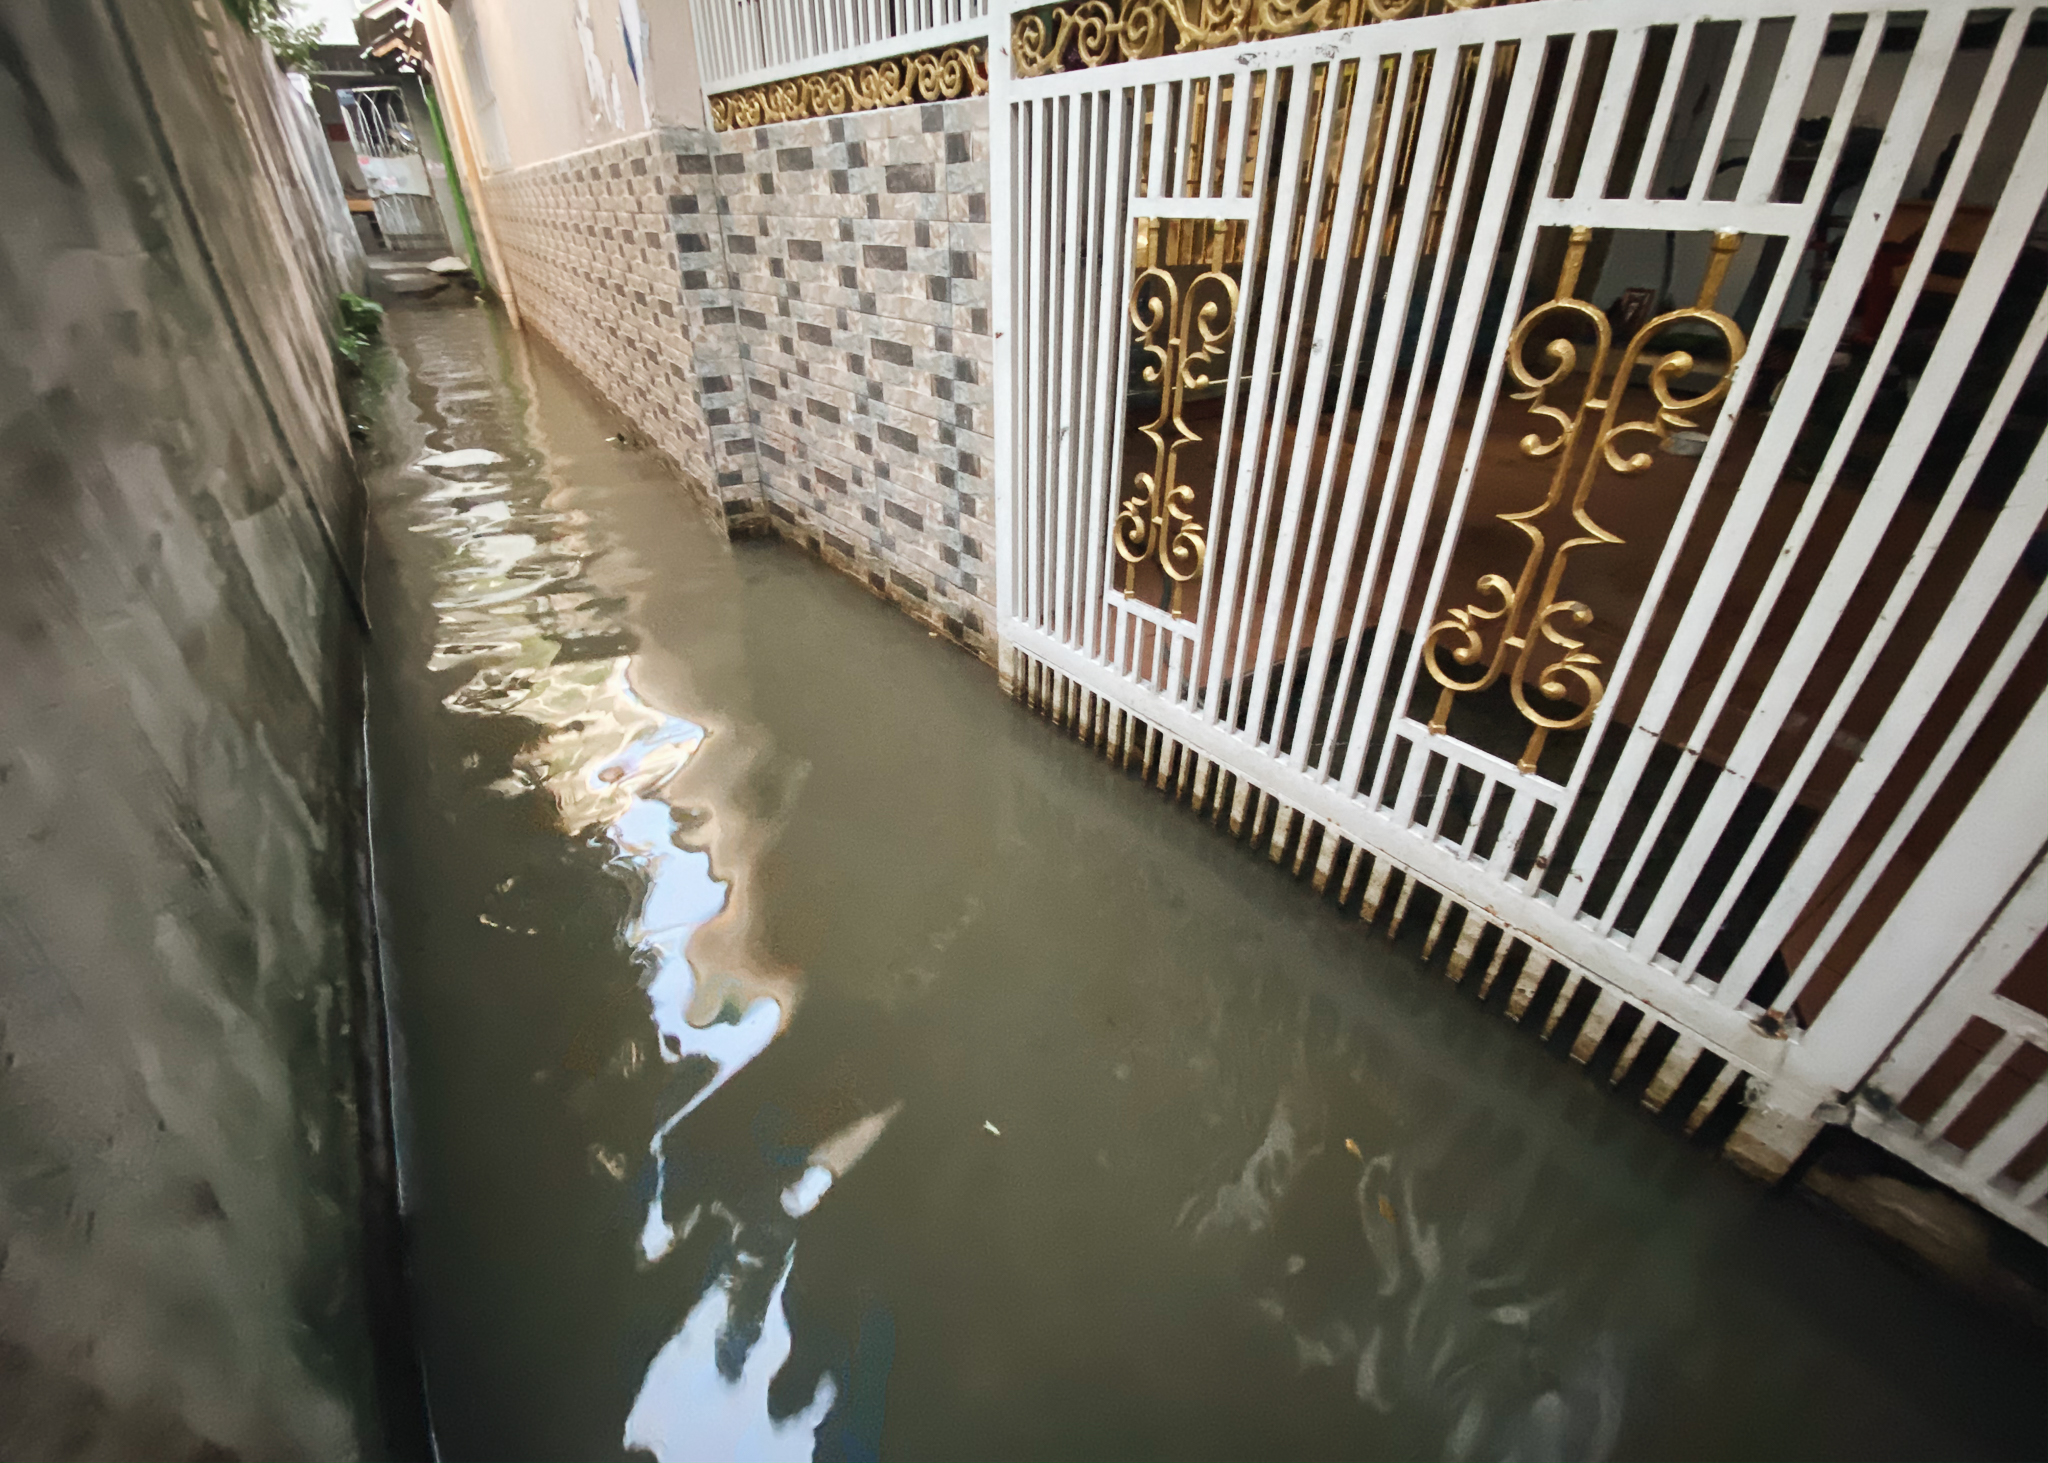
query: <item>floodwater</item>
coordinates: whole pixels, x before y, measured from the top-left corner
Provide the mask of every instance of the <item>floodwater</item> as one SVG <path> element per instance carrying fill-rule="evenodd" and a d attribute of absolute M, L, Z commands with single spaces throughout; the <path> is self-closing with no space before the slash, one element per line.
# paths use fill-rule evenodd
<path fill-rule="evenodd" d="M 372 477 L 376 833 L 420 1343 L 438 1445 L 446 1458 L 1267 1457 L 2039 1457 L 2047 1440 L 2041 1337 L 2009 1328 L 1827 1214 L 1763 1190 L 1595 1088 L 1578 1069 L 1000 695 L 991 671 L 819 564 L 782 545 L 733 544 L 652 455 L 606 439 L 620 424 L 555 357 L 479 308 L 394 310 L 392 377 Z"/>

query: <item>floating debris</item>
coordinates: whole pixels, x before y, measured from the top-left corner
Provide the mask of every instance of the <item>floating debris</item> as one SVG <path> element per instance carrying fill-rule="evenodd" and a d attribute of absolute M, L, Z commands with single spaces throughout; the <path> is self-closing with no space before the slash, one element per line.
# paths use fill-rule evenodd
<path fill-rule="evenodd" d="M 414 465 L 419 468 L 434 470 L 456 469 L 487 466 L 506 461 L 502 455 L 489 449 L 472 447 L 443 452 L 422 459 Z"/>

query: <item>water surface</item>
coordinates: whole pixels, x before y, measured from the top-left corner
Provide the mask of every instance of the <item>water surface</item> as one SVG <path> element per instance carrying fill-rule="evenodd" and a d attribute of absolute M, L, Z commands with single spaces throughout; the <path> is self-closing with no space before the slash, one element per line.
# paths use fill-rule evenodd
<path fill-rule="evenodd" d="M 448 1458 L 1231 1457 L 2038 1457 L 2044 1446 L 2043 1349 L 1823 1213 L 1751 1185 L 1271 868 L 1004 700 L 989 669 L 789 547 L 727 544 L 721 528 L 554 357 L 479 310 L 394 311 L 395 378 L 378 448 L 372 586 L 380 643 L 373 711 L 379 863 L 401 1065 L 405 1164 L 428 1392 Z"/>

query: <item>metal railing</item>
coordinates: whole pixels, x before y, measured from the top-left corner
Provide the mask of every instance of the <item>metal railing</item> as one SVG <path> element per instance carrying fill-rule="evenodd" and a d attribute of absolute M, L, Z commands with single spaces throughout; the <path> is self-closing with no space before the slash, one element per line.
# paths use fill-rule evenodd
<path fill-rule="evenodd" d="M 757 84 L 800 73 L 876 60 L 904 52 L 986 36 L 989 0 L 781 0 L 692 0 L 701 79 L 707 93 Z"/>
<path fill-rule="evenodd" d="M 2033 10 L 1891 12 L 1797 0 L 1585 1 L 1483 9 L 1203 50 L 1166 50 L 1128 7 L 1118 41 L 1025 16 L 991 118 L 992 190 L 1009 202 L 996 236 L 998 609 L 1008 677 L 1050 713 L 1397 927 L 1413 902 L 1447 968 L 1613 1075 L 1655 1069 L 1646 1102 L 1683 1101 L 1697 1126 L 1726 1098 L 1798 1124 L 1846 1116 L 2030 1232 L 2048 1239 L 2048 1021 L 2014 963 L 2048 925 L 2038 766 L 2048 592 L 2023 559 L 2048 533 L 2048 438 L 2020 403 L 2048 377 L 2048 316 L 2032 238 L 2048 187 L 2048 91 L 2023 59 Z"/>

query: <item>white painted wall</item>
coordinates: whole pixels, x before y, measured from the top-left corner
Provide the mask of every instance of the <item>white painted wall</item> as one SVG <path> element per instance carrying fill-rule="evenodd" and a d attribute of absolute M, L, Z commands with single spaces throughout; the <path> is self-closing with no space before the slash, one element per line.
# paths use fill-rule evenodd
<path fill-rule="evenodd" d="M 666 125 L 705 125 L 687 0 L 457 0 L 449 8 L 457 35 L 466 35 L 473 23 L 476 45 L 465 48 L 465 65 L 488 169 L 519 168 Z"/>

